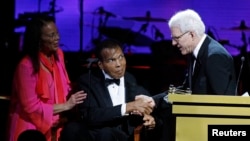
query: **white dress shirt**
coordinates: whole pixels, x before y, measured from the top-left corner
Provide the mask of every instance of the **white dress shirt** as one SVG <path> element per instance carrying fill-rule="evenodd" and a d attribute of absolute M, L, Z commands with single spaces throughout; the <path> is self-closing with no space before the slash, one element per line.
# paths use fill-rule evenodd
<path fill-rule="evenodd" d="M 124 77 L 122 77 L 120 78 L 120 82 L 119 86 L 115 83 L 111 84 L 107 86 L 109 92 L 113 105 L 114 106 L 118 105 L 122 105 L 121 108 L 121 115 L 126 115 L 126 107 L 125 94 L 125 90 Z M 106 80 L 106 78 L 110 79 L 114 79 L 112 78 L 102 70 Z"/>

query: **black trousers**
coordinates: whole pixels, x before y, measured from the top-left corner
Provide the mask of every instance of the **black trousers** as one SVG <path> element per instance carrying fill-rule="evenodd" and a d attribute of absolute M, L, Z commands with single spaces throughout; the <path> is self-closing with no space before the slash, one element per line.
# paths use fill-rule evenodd
<path fill-rule="evenodd" d="M 75 122 L 70 122 L 65 125 L 61 132 L 60 137 L 60 141 L 93 141 L 90 136 L 89 132 L 86 126 L 85 127 L 82 123 L 78 122 L 77 122 L 73 121 Z"/>
<path fill-rule="evenodd" d="M 103 127 L 105 128 L 98 129 L 94 129 L 89 131 L 91 136 L 94 141 L 133 141 L 133 135 L 128 136 L 125 132 L 118 128 L 114 127 Z"/>

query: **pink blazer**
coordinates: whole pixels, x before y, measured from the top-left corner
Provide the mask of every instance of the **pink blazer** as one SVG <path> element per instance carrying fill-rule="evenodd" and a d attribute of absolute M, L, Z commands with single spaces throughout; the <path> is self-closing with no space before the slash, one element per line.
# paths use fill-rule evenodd
<path fill-rule="evenodd" d="M 48 71 L 48 75 L 46 77 L 50 90 L 50 99 L 46 101 L 40 98 L 36 92 L 36 84 L 38 76 L 37 74 L 33 75 L 33 69 L 31 61 L 29 57 L 24 57 L 20 62 L 17 67 L 14 75 L 11 100 L 10 108 L 8 132 L 8 141 L 16 141 L 19 134 L 27 129 L 36 129 L 40 131 L 46 135 L 48 141 L 51 139 L 50 131 L 53 124 L 58 121 L 60 115 L 53 115 L 53 104 L 55 104 L 55 90 L 52 76 Z M 63 56 L 59 56 L 60 60 L 58 63 L 59 67 L 60 74 L 63 82 L 63 88 L 67 89 L 68 93 L 70 91 L 70 86 L 66 80 L 67 74 L 65 67 L 64 62 Z M 65 97 L 69 94 L 65 92 Z"/>

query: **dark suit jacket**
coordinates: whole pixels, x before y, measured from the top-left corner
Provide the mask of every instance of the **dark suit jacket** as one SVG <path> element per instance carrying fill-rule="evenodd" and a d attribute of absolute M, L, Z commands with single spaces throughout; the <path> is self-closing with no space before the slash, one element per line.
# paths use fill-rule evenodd
<path fill-rule="evenodd" d="M 197 56 L 196 61 L 195 67 L 192 79 L 192 93 L 195 94 L 208 94 L 229 95 L 233 95 L 235 94 L 236 84 L 235 71 L 234 62 L 232 56 L 227 52 L 225 48 L 216 41 L 210 37 L 208 36 L 207 36 L 202 44 Z"/>
<path fill-rule="evenodd" d="M 100 70 L 96 72 L 92 72 L 91 75 L 87 74 L 82 75 L 79 80 L 79 88 L 84 90 L 88 94 L 86 99 L 83 104 L 81 104 L 79 108 L 82 116 L 83 120 L 87 125 L 89 129 L 96 129 L 106 127 L 112 127 L 116 128 L 125 123 L 126 123 L 128 127 L 128 131 L 124 131 L 130 134 L 132 134 L 134 127 L 142 123 L 142 118 L 137 116 L 121 116 L 121 105 L 113 106 L 112 101 L 107 88 L 105 85 L 104 76 Z M 136 95 L 142 94 L 149 95 L 149 92 L 142 87 L 137 84 L 135 78 L 130 74 L 126 72 L 124 77 L 125 85 L 125 97 L 127 103 L 134 100 Z"/>

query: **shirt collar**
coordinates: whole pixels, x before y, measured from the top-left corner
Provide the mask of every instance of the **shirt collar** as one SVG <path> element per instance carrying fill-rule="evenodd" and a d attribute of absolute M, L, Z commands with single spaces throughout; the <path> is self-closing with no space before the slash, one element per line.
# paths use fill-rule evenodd
<path fill-rule="evenodd" d="M 204 34 L 199 42 L 195 48 L 193 52 L 194 57 L 197 58 L 199 50 L 200 50 L 201 46 L 205 39 L 207 35 L 205 34 Z"/>
<path fill-rule="evenodd" d="M 115 79 L 113 78 L 109 75 L 103 70 L 102 71 L 103 75 L 104 73 L 104 79 Z M 124 77 L 124 76 L 120 78 L 120 81 L 123 81 Z"/>

